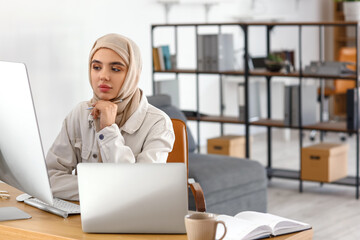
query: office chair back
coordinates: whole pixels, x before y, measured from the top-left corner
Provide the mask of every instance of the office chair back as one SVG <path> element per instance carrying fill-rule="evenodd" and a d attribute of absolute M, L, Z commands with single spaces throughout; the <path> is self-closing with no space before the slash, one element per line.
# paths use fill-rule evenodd
<path fill-rule="evenodd" d="M 172 121 L 174 131 L 175 135 L 175 140 L 172 152 L 169 153 L 167 161 L 169 163 L 185 163 L 187 170 L 187 176 L 189 176 L 188 161 L 188 140 L 187 135 L 186 124 L 182 120 L 176 119 L 171 119 Z M 193 179 L 188 179 L 188 184 L 195 199 L 196 211 L 205 212 L 206 210 L 206 206 L 204 194 L 202 189 L 199 183 L 198 183 Z"/>
<path fill-rule="evenodd" d="M 342 62 L 356 63 L 356 48 L 354 47 L 342 47 L 340 50 L 339 57 L 339 61 Z M 356 82 L 347 80 L 336 79 L 334 82 L 334 89 L 336 94 L 337 94 L 341 93 L 346 94 L 347 90 L 351 89 L 356 87 Z M 347 67 L 352 70 L 356 70 L 356 66 L 354 65 L 348 65 Z"/>
<path fill-rule="evenodd" d="M 186 126 L 184 122 L 178 119 L 171 119 L 172 121 L 173 127 L 175 134 L 175 140 L 172 152 L 170 152 L 168 157 L 167 162 L 176 162 L 185 163 L 188 173 L 188 148 L 187 135 Z"/>

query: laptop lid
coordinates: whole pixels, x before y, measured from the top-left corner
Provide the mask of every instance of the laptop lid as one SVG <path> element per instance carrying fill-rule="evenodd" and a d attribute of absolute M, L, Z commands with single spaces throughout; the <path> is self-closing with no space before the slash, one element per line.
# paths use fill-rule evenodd
<path fill-rule="evenodd" d="M 84 232 L 101 233 L 185 233 L 184 218 L 188 211 L 187 173 L 185 165 L 181 163 L 157 164 L 147 164 L 143 163 L 131 164 L 99 163 L 81 163 L 77 166 L 82 228 Z"/>

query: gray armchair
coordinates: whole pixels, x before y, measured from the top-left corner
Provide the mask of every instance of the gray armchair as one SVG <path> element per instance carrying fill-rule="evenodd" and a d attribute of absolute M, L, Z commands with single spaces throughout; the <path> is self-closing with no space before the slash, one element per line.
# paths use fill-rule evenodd
<path fill-rule="evenodd" d="M 220 155 L 196 153 L 196 145 L 189 128 L 187 128 L 189 149 L 189 178 L 194 178 L 196 182 L 199 182 L 203 190 L 206 204 L 206 210 L 213 213 L 222 214 L 234 215 L 240 211 L 251 210 L 255 211 L 266 212 L 267 204 L 267 180 L 265 170 L 263 166 L 257 162 L 252 160 L 237 158 Z M 171 118 L 176 118 L 186 122 L 186 117 L 178 108 L 172 105 L 170 96 L 166 95 L 158 95 L 154 96 L 147 96 L 149 103 L 165 112 Z M 195 204 L 193 195 L 189 194 L 189 210 L 195 210 Z"/>

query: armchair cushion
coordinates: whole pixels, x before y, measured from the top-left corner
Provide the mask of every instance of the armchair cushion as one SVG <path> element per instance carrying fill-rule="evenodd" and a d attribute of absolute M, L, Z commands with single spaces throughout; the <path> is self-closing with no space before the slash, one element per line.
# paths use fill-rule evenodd
<path fill-rule="evenodd" d="M 244 210 L 251 210 L 265 212 L 267 203 L 267 192 L 266 194 L 267 182 L 265 168 L 258 162 L 251 160 L 211 154 L 205 154 L 189 153 L 189 178 L 194 178 L 195 181 L 200 183 L 204 193 L 206 202 L 206 208 L 208 212 L 233 215 Z M 189 208 L 192 210 L 195 208 L 191 199 Z M 250 201 L 245 199 L 252 196 Z"/>

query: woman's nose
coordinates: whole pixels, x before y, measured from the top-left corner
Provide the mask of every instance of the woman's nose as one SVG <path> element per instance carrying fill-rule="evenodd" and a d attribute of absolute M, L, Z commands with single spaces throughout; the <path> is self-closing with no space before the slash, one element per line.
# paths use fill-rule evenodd
<path fill-rule="evenodd" d="M 100 74 L 100 80 L 107 81 L 111 80 L 110 79 L 110 75 L 108 71 L 104 69 L 103 69 Z"/>

